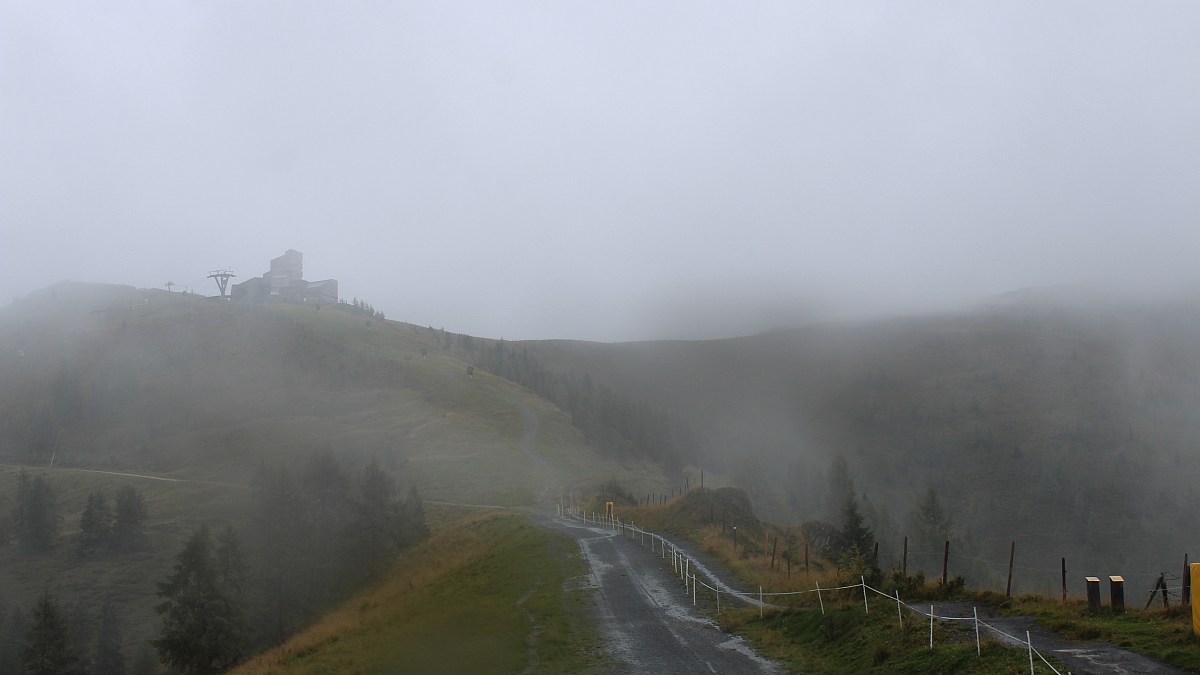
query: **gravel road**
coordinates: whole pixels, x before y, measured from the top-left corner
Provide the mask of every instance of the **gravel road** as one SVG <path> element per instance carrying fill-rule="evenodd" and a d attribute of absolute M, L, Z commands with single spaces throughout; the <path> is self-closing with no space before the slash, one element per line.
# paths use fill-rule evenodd
<path fill-rule="evenodd" d="M 744 639 L 722 632 L 712 620 L 694 611 L 681 581 L 670 572 L 670 567 L 654 561 L 652 552 L 637 541 L 609 530 L 565 518 L 538 516 L 543 525 L 569 534 L 577 540 L 590 566 L 589 583 L 595 590 L 597 621 L 617 673 L 772 673 L 785 672 L 778 665 L 755 654 Z"/>
<path fill-rule="evenodd" d="M 1087 673 L 1119 675 L 1172 675 L 1185 672 L 1143 655 L 1127 651 L 1111 644 L 1068 642 L 1037 624 L 1032 618 L 1019 616 L 1002 616 L 991 607 L 979 607 L 979 616 L 981 620 L 1018 639 L 992 634 L 996 638 L 1019 647 L 1025 647 L 1025 632 L 1029 631 L 1034 648 L 1048 657 L 1053 656 L 1061 660 L 1073 674 Z M 934 611 L 937 616 L 971 616 L 973 607 L 970 603 L 958 602 L 937 603 Z"/>

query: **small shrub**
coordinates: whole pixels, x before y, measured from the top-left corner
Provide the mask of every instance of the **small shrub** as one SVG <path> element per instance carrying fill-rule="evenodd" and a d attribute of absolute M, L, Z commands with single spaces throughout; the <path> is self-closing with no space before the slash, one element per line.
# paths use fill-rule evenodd
<path fill-rule="evenodd" d="M 888 645 L 885 643 L 876 643 L 873 647 L 873 661 L 874 665 L 879 666 L 883 664 L 887 660 L 890 655 L 890 651 Z"/>

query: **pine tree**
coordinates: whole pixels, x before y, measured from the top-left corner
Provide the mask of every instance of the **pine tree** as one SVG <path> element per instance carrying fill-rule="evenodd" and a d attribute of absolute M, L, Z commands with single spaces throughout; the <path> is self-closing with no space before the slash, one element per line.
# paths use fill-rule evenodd
<path fill-rule="evenodd" d="M 931 485 L 910 515 L 910 524 L 914 530 L 916 543 L 923 548 L 929 548 L 936 547 L 951 538 L 952 521 L 950 516 L 943 507 L 936 490 Z"/>
<path fill-rule="evenodd" d="M 245 554 L 240 539 L 232 526 L 227 525 L 218 536 L 216 554 L 217 570 L 220 582 L 229 592 L 231 596 L 238 597 L 244 592 L 249 576 L 249 569 Z"/>
<path fill-rule="evenodd" d="M 847 499 L 843 508 L 843 520 L 842 535 L 846 549 L 855 548 L 864 556 L 870 554 L 874 544 L 874 534 L 866 524 L 860 510 L 857 498 L 852 493 Z"/>
<path fill-rule="evenodd" d="M 16 516 L 16 533 L 22 545 L 29 551 L 40 552 L 48 550 L 54 543 L 58 535 L 61 518 L 58 511 L 55 495 L 48 483 L 40 476 L 30 480 L 22 473 L 18 481 Z"/>
<path fill-rule="evenodd" d="M 112 540 L 115 547 L 125 550 L 135 550 L 144 546 L 145 540 L 144 526 L 147 518 L 147 512 L 142 494 L 130 486 L 124 486 L 117 492 L 115 518 L 112 527 Z"/>
<path fill-rule="evenodd" d="M 217 538 L 216 560 L 218 580 L 228 601 L 230 620 L 247 628 L 244 632 L 243 641 L 249 642 L 249 632 L 246 620 L 246 596 L 250 575 L 250 570 L 241 541 L 233 527 L 228 524 Z"/>
<path fill-rule="evenodd" d="M 112 515 L 107 499 L 102 493 L 96 492 L 89 494 L 86 507 L 80 518 L 81 535 L 79 545 L 82 552 L 89 553 L 109 543 L 112 525 Z"/>
<path fill-rule="evenodd" d="M 106 600 L 101 611 L 101 620 L 98 629 L 94 667 L 95 672 L 107 675 L 124 675 L 126 671 L 125 659 L 121 647 L 121 632 L 119 618 L 111 601 Z"/>
<path fill-rule="evenodd" d="M 34 608 L 30 620 L 30 625 L 26 633 L 25 648 L 22 658 L 22 673 L 29 675 L 59 675 L 72 672 L 72 667 L 77 663 L 77 658 L 69 644 L 67 623 L 62 616 L 57 603 L 49 592 L 45 592 Z"/>
<path fill-rule="evenodd" d="M 401 529 L 400 546 L 405 547 L 423 540 L 429 536 L 429 531 L 426 521 L 422 500 L 415 486 L 411 486 L 408 495 L 401 508 L 402 518 L 400 525 Z"/>
<path fill-rule="evenodd" d="M 390 559 L 403 535 L 399 526 L 398 509 L 395 500 L 395 484 L 393 478 L 380 467 L 374 457 L 364 470 L 360 485 L 353 539 L 357 557 L 368 575 L 378 573 Z"/>
<path fill-rule="evenodd" d="M 93 642 L 92 638 L 94 627 L 93 616 L 86 606 L 83 597 L 77 595 L 71 606 L 64 611 L 68 626 L 68 644 L 72 646 L 77 658 L 74 670 L 83 673 L 92 673 L 91 653 L 85 647 Z"/>
<path fill-rule="evenodd" d="M 164 624 L 160 637 L 152 641 L 162 661 L 186 674 L 205 675 L 222 671 L 235 663 L 241 655 L 245 632 L 241 616 L 231 604 L 228 590 L 221 584 L 208 527 L 202 525 L 192 536 L 179 554 L 171 578 L 159 585 L 159 595 L 166 600 L 155 608 L 163 616 Z"/>
<path fill-rule="evenodd" d="M 26 616 L 19 607 L 14 607 L 8 617 L 0 617 L 8 620 L 0 622 L 3 628 L 0 632 L 0 673 L 20 673 L 22 657 L 25 648 L 24 641 L 27 624 Z"/>

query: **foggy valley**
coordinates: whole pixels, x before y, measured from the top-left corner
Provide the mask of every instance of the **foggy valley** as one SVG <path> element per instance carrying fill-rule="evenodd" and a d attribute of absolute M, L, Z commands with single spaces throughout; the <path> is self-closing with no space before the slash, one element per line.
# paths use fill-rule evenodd
<path fill-rule="evenodd" d="M 0 348 L 0 673 L 801 672 L 1200 672 L 1200 613 L 1191 608 L 1200 476 L 1200 126 L 1200 50 L 1192 34 L 1200 13 L 1192 3 L 802 4 L 375 3 L 340 7 L 269 2 L 105 6 L 0 5 Z"/>

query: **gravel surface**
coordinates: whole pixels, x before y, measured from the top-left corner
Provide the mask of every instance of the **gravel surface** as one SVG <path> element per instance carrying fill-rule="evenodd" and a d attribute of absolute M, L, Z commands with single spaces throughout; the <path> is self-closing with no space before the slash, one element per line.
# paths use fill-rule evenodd
<path fill-rule="evenodd" d="M 711 619 L 694 611 L 691 600 L 679 578 L 671 574 L 669 565 L 660 564 L 651 551 L 637 540 L 622 536 L 610 530 L 569 519 L 541 516 L 537 519 L 548 527 L 564 532 L 577 539 L 591 569 L 587 584 L 595 589 L 597 621 L 613 662 L 613 673 L 776 673 L 785 671 L 776 664 L 755 654 L 745 639 L 723 632 Z"/>

